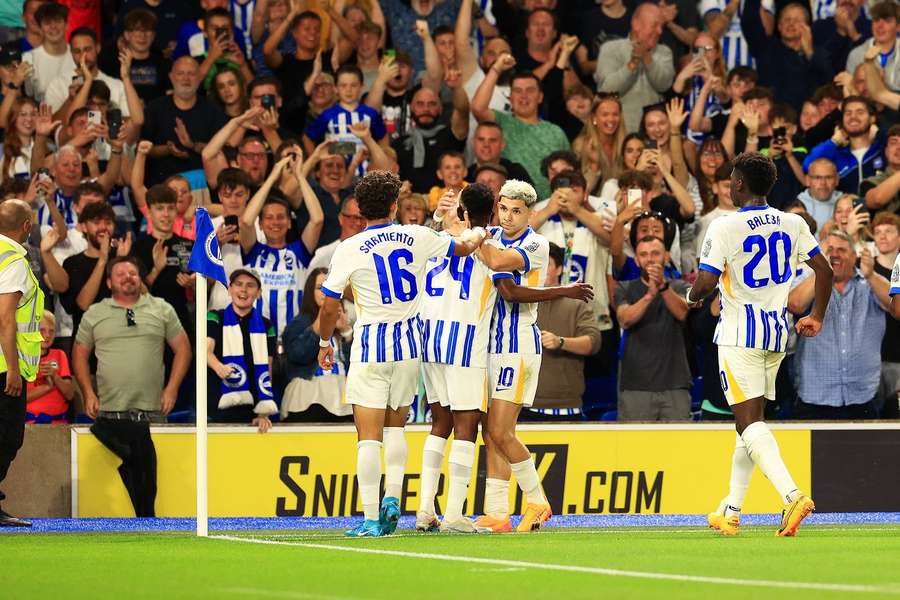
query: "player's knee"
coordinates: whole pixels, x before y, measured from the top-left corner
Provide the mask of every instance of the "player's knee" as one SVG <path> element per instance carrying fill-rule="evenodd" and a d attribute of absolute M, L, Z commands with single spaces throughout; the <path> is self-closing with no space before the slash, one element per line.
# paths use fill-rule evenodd
<path fill-rule="evenodd" d="M 432 421 L 431 434 L 433 436 L 439 437 L 447 439 L 453 430 L 453 425 L 452 420 L 441 418 L 437 418 Z"/>

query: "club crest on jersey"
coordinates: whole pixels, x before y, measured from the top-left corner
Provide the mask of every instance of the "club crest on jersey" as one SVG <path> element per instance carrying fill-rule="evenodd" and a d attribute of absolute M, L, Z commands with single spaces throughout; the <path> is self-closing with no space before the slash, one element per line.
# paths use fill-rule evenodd
<path fill-rule="evenodd" d="M 711 251 L 712 245 L 712 239 L 707 239 L 704 243 L 702 251 L 702 257 L 706 259 L 709 255 Z"/>
<path fill-rule="evenodd" d="M 585 276 L 587 261 L 587 257 L 579 255 L 572 255 L 569 264 L 569 283 L 583 282 L 585 280 Z"/>
<path fill-rule="evenodd" d="M 232 370 L 230 375 L 226 378 L 223 381 L 226 386 L 230 388 L 235 389 L 243 387 L 247 380 L 247 373 L 242 367 L 235 363 L 226 363 L 226 366 L 231 367 Z"/>
<path fill-rule="evenodd" d="M 529 252 L 535 252 L 537 251 L 539 247 L 539 243 L 536 241 L 534 241 L 523 248 Z"/>

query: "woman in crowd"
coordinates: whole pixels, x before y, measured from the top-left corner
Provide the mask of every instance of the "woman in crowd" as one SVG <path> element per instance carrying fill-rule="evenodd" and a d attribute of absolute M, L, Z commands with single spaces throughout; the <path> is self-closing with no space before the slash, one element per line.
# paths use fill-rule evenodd
<path fill-rule="evenodd" d="M 616 177 L 605 179 L 599 196 L 604 203 L 615 202 L 619 191 L 618 177 L 623 171 L 636 169 L 638 161 L 645 148 L 645 144 L 641 135 L 637 133 L 630 133 L 624 137 L 616 164 Z"/>
<path fill-rule="evenodd" d="M 38 104 L 30 98 L 23 96 L 14 102 L 9 119 L 11 125 L 8 129 L 3 144 L 3 156 L 0 168 L 0 180 L 14 177 L 29 178 L 31 171 L 31 156 L 35 131 L 35 121 L 38 114 Z"/>
<path fill-rule="evenodd" d="M 289 323 L 284 331 L 282 340 L 287 361 L 286 375 L 288 382 L 282 398 L 281 413 L 283 422 L 352 422 L 352 408 L 342 401 L 353 331 L 345 312 L 341 310 L 331 343 L 339 360 L 335 360 L 331 370 L 326 373 L 318 366 L 317 359 L 319 351 L 319 310 L 325 299 L 320 287 L 326 278 L 327 268 L 316 268 L 311 271 L 306 281 L 299 316 Z"/>
<path fill-rule="evenodd" d="M 590 110 L 590 118 L 586 121 L 584 129 L 573 142 L 573 149 L 582 159 L 584 172 L 588 181 L 588 189 L 593 189 L 598 181 L 607 181 L 618 176 L 619 169 L 625 137 L 625 130 L 621 102 L 616 94 L 600 94 L 595 99 Z"/>
<path fill-rule="evenodd" d="M 246 93 L 246 86 L 239 71 L 231 67 L 223 67 L 218 70 L 213 80 L 210 97 L 225 113 L 230 119 L 243 114 L 249 107 L 249 100 Z"/>
<path fill-rule="evenodd" d="M 726 162 L 726 151 L 720 140 L 712 135 L 705 138 L 700 147 L 697 174 L 697 183 L 702 206 L 701 214 L 706 214 L 715 208 L 717 203 L 715 192 L 713 188 L 716 180 L 716 171 Z"/>

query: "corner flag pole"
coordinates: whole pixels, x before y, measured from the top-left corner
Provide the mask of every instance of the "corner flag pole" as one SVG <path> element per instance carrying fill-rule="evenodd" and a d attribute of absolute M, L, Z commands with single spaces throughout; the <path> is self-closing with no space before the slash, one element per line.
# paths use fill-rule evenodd
<path fill-rule="evenodd" d="M 208 479 L 207 414 L 207 354 L 206 349 L 207 327 L 207 280 L 203 274 L 197 273 L 195 292 L 197 354 L 196 359 L 196 431 L 195 437 L 196 449 L 196 534 L 200 537 L 208 537 Z"/>

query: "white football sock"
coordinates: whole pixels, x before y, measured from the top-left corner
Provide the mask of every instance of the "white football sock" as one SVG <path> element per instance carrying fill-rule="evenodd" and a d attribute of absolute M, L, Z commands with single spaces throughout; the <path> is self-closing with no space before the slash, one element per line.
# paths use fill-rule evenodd
<path fill-rule="evenodd" d="M 484 511 L 486 515 L 497 518 L 502 518 L 508 516 L 509 512 L 509 480 L 487 478 L 485 488 L 485 502 Z"/>
<path fill-rule="evenodd" d="M 365 519 L 378 521 L 379 517 L 379 500 L 381 477 L 381 453 L 382 443 L 375 440 L 363 440 L 358 442 L 357 461 L 357 478 Z"/>
<path fill-rule="evenodd" d="M 785 502 L 792 502 L 798 492 L 797 487 L 786 467 L 781 456 L 777 442 L 765 422 L 759 421 L 753 423 L 744 430 L 742 437 L 752 460 L 762 471 L 774 486 Z"/>
<path fill-rule="evenodd" d="M 408 456 L 408 449 L 403 427 L 385 427 L 383 431 L 385 468 L 386 475 L 385 482 L 385 496 L 399 498 L 401 497 L 406 464 Z"/>
<path fill-rule="evenodd" d="M 444 452 L 446 447 L 447 439 L 429 434 L 424 442 L 422 465 L 420 499 L 419 511 L 431 514 L 435 514 L 435 502 Z"/>
<path fill-rule="evenodd" d="M 536 470 L 533 458 L 528 458 L 527 460 L 517 463 L 510 463 L 511 469 L 517 480 L 518 485 L 525 494 L 528 503 L 539 504 L 547 504 L 540 484 L 540 480 Z"/>
<path fill-rule="evenodd" d="M 445 513 L 445 518 L 453 521 L 462 518 L 462 511 L 474 463 L 476 446 L 474 442 L 454 440 L 451 445 L 449 456 L 449 490 Z"/>
<path fill-rule="evenodd" d="M 736 434 L 736 438 L 731 473 L 729 494 L 726 499 L 726 505 L 724 515 L 728 517 L 740 513 L 754 468 L 754 463 L 749 454 L 745 443 L 742 437 Z"/>

